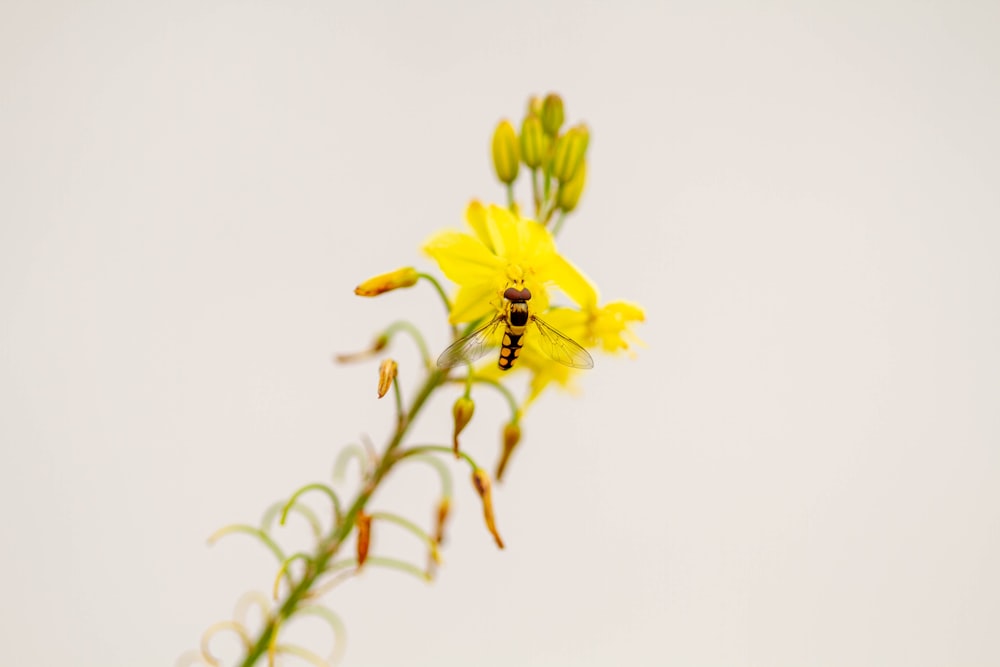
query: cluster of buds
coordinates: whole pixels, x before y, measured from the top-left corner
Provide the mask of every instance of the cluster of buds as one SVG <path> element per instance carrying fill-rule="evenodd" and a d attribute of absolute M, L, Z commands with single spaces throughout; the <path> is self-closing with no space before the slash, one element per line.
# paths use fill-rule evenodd
<path fill-rule="evenodd" d="M 518 177 L 520 164 L 524 164 L 531 172 L 536 218 L 547 223 L 555 209 L 567 214 L 576 208 L 584 188 L 586 176 L 586 153 L 589 142 L 589 131 L 583 123 L 564 129 L 565 112 L 562 100 L 557 94 L 549 94 L 544 99 L 532 98 L 522 121 L 520 135 L 509 120 L 501 120 L 494 133 L 492 143 L 492 159 L 497 178 L 511 189 Z"/>

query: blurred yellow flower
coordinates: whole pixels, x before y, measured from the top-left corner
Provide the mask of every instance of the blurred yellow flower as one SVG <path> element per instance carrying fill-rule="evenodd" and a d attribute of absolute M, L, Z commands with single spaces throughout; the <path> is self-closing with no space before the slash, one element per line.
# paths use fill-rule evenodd
<path fill-rule="evenodd" d="M 614 301 L 598 307 L 595 302 L 584 306 L 579 310 L 564 308 L 556 308 L 545 314 L 547 322 L 586 347 L 598 347 L 603 351 L 610 354 L 616 354 L 629 351 L 632 345 L 642 345 L 641 341 L 632 330 L 633 323 L 643 322 L 645 318 L 644 310 L 636 304 L 624 301 Z"/>
<path fill-rule="evenodd" d="M 554 308 L 544 314 L 545 321 L 572 339 L 589 348 L 596 347 L 611 355 L 629 352 L 632 345 L 642 345 L 641 341 L 632 330 L 632 324 L 645 320 L 645 312 L 638 305 L 622 301 L 611 302 L 601 307 L 596 306 L 596 290 L 593 300 L 580 310 L 569 308 Z M 530 404 L 551 384 L 576 392 L 574 380 L 577 374 L 576 370 L 552 360 L 538 348 L 536 340 L 528 339 L 520 357 L 520 367 L 532 373 L 526 404 Z"/>

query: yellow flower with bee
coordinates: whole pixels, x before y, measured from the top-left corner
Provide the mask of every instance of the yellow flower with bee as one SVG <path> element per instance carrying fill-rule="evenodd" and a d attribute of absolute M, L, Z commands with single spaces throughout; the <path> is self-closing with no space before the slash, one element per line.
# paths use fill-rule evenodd
<path fill-rule="evenodd" d="M 630 332 L 632 323 L 644 321 L 644 313 L 638 305 L 619 301 L 600 306 L 597 290 L 581 271 L 558 253 L 552 234 L 544 225 L 522 218 L 508 209 L 471 202 L 465 214 L 471 231 L 445 231 L 434 235 L 423 249 L 436 260 L 445 275 L 459 286 L 449 317 L 452 324 L 465 323 L 478 325 L 473 331 L 450 345 L 439 357 L 438 366 L 445 368 L 479 359 L 492 349 L 499 348 L 498 369 L 503 372 L 514 367 L 516 362 L 532 374 L 528 400 L 530 404 L 548 385 L 572 386 L 573 370 L 592 368 L 593 360 L 584 347 L 595 347 L 613 355 L 626 350 L 639 340 Z M 556 289 L 581 307 L 551 307 L 550 292 Z"/>
<path fill-rule="evenodd" d="M 543 226 L 497 206 L 486 207 L 474 201 L 467 209 L 466 218 L 472 232 L 445 231 L 431 237 L 424 249 L 435 259 L 446 276 L 460 286 L 449 317 L 452 323 L 470 323 L 489 318 L 486 324 L 450 346 L 439 358 L 438 365 L 445 368 L 480 358 L 491 348 L 500 346 L 499 366 L 503 371 L 512 368 L 525 340 L 534 340 L 553 359 L 574 368 L 591 368 L 594 361 L 583 347 L 545 323 L 537 314 L 548 309 L 550 288 L 557 288 L 572 298 L 585 298 L 591 289 L 587 280 L 574 266 L 558 254 L 552 234 Z"/>

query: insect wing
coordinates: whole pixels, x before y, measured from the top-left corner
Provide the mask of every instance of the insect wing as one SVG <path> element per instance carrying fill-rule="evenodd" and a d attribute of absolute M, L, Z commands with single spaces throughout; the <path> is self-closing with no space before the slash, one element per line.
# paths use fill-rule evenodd
<path fill-rule="evenodd" d="M 450 368 L 462 363 L 471 363 L 482 357 L 492 348 L 496 347 L 500 343 L 495 335 L 496 330 L 505 321 L 503 316 L 499 315 L 482 327 L 469 335 L 457 341 L 444 350 L 437 360 L 437 366 L 443 369 Z"/>
<path fill-rule="evenodd" d="M 588 369 L 593 368 L 594 362 L 591 356 L 584 348 L 574 341 L 556 330 L 537 317 L 531 317 L 539 334 L 538 341 L 541 348 L 547 356 L 558 362 L 571 367 L 581 369 Z"/>

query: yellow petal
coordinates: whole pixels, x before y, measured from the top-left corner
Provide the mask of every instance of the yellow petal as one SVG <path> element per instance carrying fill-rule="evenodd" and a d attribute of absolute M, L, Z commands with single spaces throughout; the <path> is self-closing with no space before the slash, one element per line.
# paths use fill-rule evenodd
<path fill-rule="evenodd" d="M 487 316 L 495 315 L 497 311 L 495 303 L 497 292 L 491 283 L 481 283 L 477 285 L 461 286 L 453 302 L 449 320 L 453 324 L 471 322 Z"/>
<path fill-rule="evenodd" d="M 463 284 L 489 281 L 505 264 L 481 243 L 468 234 L 452 231 L 445 231 L 435 235 L 425 244 L 424 249 L 439 265 L 442 271 L 449 279 L 458 284 Z"/>
<path fill-rule="evenodd" d="M 489 229 L 488 215 L 487 210 L 479 201 L 473 200 L 468 206 L 466 210 L 466 220 L 475 233 L 477 238 L 495 255 L 496 252 Z"/>
<path fill-rule="evenodd" d="M 562 292 L 584 309 L 596 307 L 598 296 L 596 289 L 586 276 L 569 261 L 560 255 L 554 255 L 549 262 L 546 277 L 557 285 Z"/>
<path fill-rule="evenodd" d="M 489 208 L 489 220 L 492 224 L 491 231 L 496 255 L 509 257 L 512 253 L 516 253 L 521 246 L 519 241 L 517 220 L 509 210 L 492 204 Z"/>
<path fill-rule="evenodd" d="M 641 340 L 631 331 L 631 323 L 645 321 L 645 313 L 638 305 L 621 301 L 617 301 L 608 304 L 596 312 L 592 326 L 592 334 L 600 343 L 603 349 L 607 352 L 614 353 L 629 350 L 630 342 L 641 344 Z"/>

